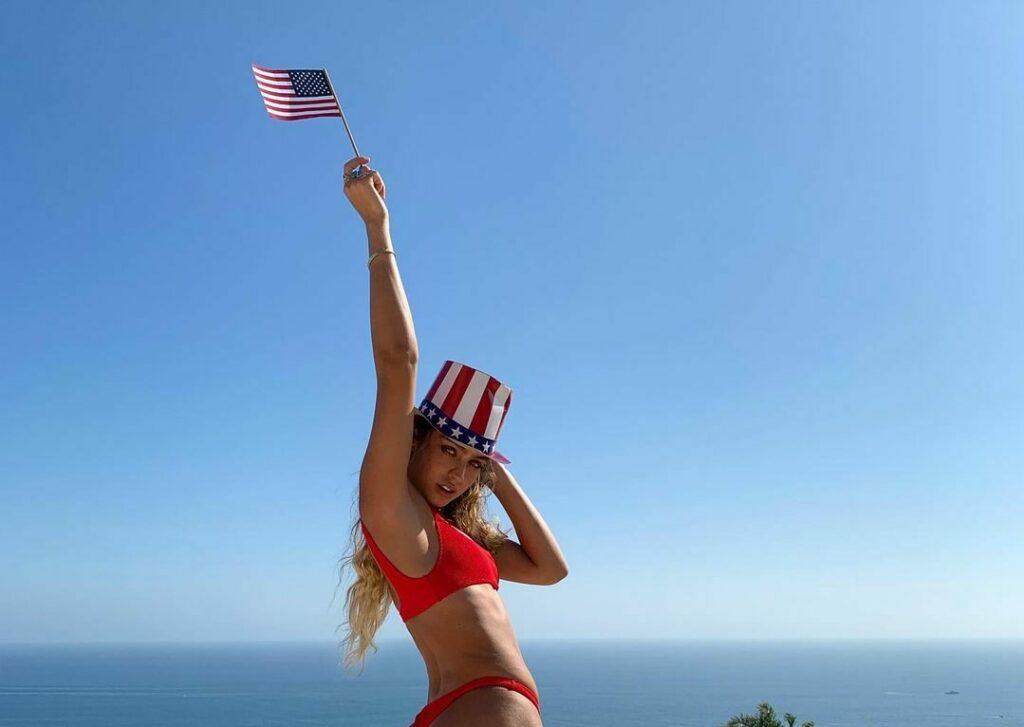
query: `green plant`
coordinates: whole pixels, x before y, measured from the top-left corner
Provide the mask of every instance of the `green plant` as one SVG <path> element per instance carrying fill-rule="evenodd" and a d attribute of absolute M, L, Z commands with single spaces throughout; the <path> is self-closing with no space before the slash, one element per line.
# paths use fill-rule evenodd
<path fill-rule="evenodd" d="M 774 709 L 769 703 L 761 703 L 758 707 L 757 715 L 740 714 L 731 718 L 723 727 L 784 727 L 777 717 Z M 783 718 L 789 727 L 794 727 L 797 718 L 792 713 L 785 713 Z M 814 727 L 814 721 L 807 721 L 802 723 L 801 727 Z"/>

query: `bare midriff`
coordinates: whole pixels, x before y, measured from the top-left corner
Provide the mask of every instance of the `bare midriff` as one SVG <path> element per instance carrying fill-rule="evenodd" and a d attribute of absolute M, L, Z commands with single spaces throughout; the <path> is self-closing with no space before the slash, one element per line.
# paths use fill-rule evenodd
<path fill-rule="evenodd" d="M 469 585 L 447 596 L 405 623 L 424 660 L 428 676 L 428 702 L 478 677 L 496 675 L 514 678 L 527 685 L 539 696 L 536 684 L 524 661 L 502 598 L 489 583 Z"/>

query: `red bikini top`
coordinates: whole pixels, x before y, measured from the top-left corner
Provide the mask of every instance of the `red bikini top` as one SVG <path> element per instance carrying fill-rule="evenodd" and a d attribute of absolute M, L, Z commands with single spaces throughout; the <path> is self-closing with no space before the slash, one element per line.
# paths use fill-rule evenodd
<path fill-rule="evenodd" d="M 361 526 L 368 545 L 376 561 L 397 594 L 399 601 L 397 608 L 404 623 L 454 592 L 473 584 L 488 583 L 498 591 L 498 566 L 493 556 L 489 551 L 445 519 L 438 508 L 431 507 L 439 542 L 439 552 L 434 566 L 425 576 L 411 577 L 402 573 L 387 557 L 378 546 L 361 520 Z"/>

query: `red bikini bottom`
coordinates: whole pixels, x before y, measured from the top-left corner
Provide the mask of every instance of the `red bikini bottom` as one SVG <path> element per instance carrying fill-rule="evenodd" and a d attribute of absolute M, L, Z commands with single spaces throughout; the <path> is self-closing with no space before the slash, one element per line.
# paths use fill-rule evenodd
<path fill-rule="evenodd" d="M 483 676 L 465 683 L 430 702 L 417 714 L 413 723 L 410 727 L 427 727 L 454 701 L 461 695 L 478 688 L 493 686 L 500 686 L 520 693 L 528 697 L 540 713 L 539 698 L 530 687 L 515 679 L 501 676 Z"/>

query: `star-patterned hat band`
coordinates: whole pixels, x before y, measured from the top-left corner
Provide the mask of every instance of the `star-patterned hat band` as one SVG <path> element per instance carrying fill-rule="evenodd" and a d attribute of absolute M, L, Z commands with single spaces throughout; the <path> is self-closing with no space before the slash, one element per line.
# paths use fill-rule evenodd
<path fill-rule="evenodd" d="M 512 390 L 493 376 L 462 363 L 446 360 L 416 412 L 429 421 L 433 427 L 449 438 L 479 451 L 486 456 L 501 463 L 510 463 L 509 459 L 494 448 L 511 403 Z"/>

